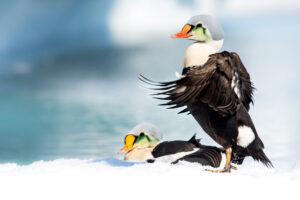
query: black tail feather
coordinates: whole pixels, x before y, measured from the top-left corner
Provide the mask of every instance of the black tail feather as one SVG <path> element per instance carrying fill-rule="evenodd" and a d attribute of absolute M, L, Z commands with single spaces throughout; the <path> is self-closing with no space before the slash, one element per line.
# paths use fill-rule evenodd
<path fill-rule="evenodd" d="M 262 162 L 265 166 L 269 168 L 273 168 L 273 164 L 272 163 L 269 159 L 265 154 L 262 149 L 258 150 L 253 150 L 253 151 L 249 149 L 248 150 L 249 154 L 253 157 L 254 160 Z"/>
<path fill-rule="evenodd" d="M 185 112 L 189 112 L 189 109 L 187 108 L 183 109 L 182 111 L 178 112 L 178 114 L 185 113 Z"/>
<path fill-rule="evenodd" d="M 153 81 L 140 74 L 138 75 L 138 79 L 147 84 L 149 84 L 155 86 L 171 86 L 169 85 L 174 84 L 177 82 L 175 81 L 163 82 L 159 82 Z"/>
<path fill-rule="evenodd" d="M 197 147 L 200 148 L 201 147 L 200 140 L 201 139 L 196 139 L 196 133 L 192 136 L 193 137 L 189 139 L 188 142 L 193 144 Z"/>

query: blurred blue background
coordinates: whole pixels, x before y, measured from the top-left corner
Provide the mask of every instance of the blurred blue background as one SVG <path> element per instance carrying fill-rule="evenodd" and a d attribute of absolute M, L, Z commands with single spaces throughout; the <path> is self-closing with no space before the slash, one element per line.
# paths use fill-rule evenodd
<path fill-rule="evenodd" d="M 255 95 L 255 103 L 250 112 L 257 129 L 266 147 L 266 152 L 276 165 L 293 165 L 300 155 L 299 141 L 300 119 L 298 114 L 300 98 L 299 64 L 298 60 L 300 49 L 300 4 L 297 0 L 279 1 L 259 1 L 243 2 L 235 0 L 188 0 L 161 1 L 157 0 L 116 0 L 112 1 L 90 0 L 83 1 L 77 0 L 11 0 L 0 2 L 0 159 L 0 163 L 14 162 L 25 164 L 38 160 L 51 160 L 59 158 L 80 158 L 84 159 L 112 157 L 123 158 L 115 153 L 122 147 L 124 135 L 135 125 L 145 121 L 154 123 L 162 130 L 165 140 L 187 139 L 196 132 L 205 144 L 217 145 L 202 130 L 190 115 L 177 115 L 178 110 L 170 110 L 157 106 L 159 102 L 148 95 L 149 91 L 140 86 L 137 75 L 141 73 L 155 80 L 167 81 L 175 79 L 175 71 L 181 72 L 184 52 L 191 41 L 170 39 L 170 35 L 179 31 L 191 16 L 202 13 L 212 14 L 219 20 L 225 30 L 225 39 L 223 50 L 238 52 L 241 58 L 251 75 L 256 88 Z"/>

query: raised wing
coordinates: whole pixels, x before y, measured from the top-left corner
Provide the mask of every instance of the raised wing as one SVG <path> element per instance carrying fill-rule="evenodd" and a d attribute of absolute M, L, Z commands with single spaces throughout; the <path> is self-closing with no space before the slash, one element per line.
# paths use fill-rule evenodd
<path fill-rule="evenodd" d="M 200 101 L 203 103 L 207 103 L 210 107 L 224 116 L 226 116 L 234 114 L 239 103 L 243 103 L 246 108 L 249 109 L 249 105 L 252 100 L 252 93 L 253 87 L 249 75 L 238 57 L 236 53 L 223 52 L 211 55 L 208 61 L 202 66 L 193 67 L 187 72 L 183 78 L 169 82 L 155 82 L 148 79 L 141 75 L 138 77 L 143 81 L 151 85 L 157 86 L 154 90 L 161 90 L 163 91 L 153 95 L 167 95 L 163 98 L 157 97 L 156 98 L 170 101 L 162 105 L 172 106 L 169 108 L 176 108 Z M 179 113 L 189 111 L 185 109 Z"/>
<path fill-rule="evenodd" d="M 238 86 L 240 91 L 240 97 L 239 97 L 241 101 L 247 110 L 249 111 L 250 107 L 250 103 L 254 104 L 253 103 L 253 93 L 254 87 L 252 82 L 251 81 L 250 76 L 240 59 L 237 53 L 231 53 L 232 58 L 233 57 L 235 64 L 239 82 Z"/>

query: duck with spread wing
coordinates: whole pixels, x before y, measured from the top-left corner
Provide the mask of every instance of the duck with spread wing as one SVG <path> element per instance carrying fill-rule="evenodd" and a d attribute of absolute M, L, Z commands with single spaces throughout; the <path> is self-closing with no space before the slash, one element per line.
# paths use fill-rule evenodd
<path fill-rule="evenodd" d="M 178 34 L 171 36 L 174 38 L 186 38 L 196 41 L 187 48 L 184 58 L 183 71 L 178 80 L 167 82 L 154 82 L 141 75 L 138 77 L 148 84 L 156 86 L 156 90 L 162 91 L 155 94 L 157 99 L 168 100 L 168 102 L 160 105 L 171 106 L 171 108 L 185 107 L 180 113 L 187 112 L 193 116 L 207 134 L 219 144 L 225 148 L 226 152 L 226 163 L 225 168 L 217 172 L 230 172 L 231 166 L 232 155 L 240 159 L 250 155 L 253 159 L 261 162 L 268 167 L 272 167 L 272 163 L 264 153 L 264 145 L 262 141 L 259 137 L 253 122 L 248 112 L 253 99 L 253 85 L 250 79 L 250 76 L 237 53 L 224 51 L 219 52 L 223 44 L 224 34 L 221 26 L 212 16 L 206 15 L 198 15 L 191 18 Z"/>

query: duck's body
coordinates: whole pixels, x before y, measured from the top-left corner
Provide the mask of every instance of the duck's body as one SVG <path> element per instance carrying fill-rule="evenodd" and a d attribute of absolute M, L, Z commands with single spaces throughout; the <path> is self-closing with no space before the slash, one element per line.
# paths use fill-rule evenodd
<path fill-rule="evenodd" d="M 187 105 L 189 111 L 207 134 L 219 144 L 225 148 L 232 148 L 232 152 L 239 157 L 252 156 L 255 160 L 259 160 L 268 166 L 269 162 L 263 151 L 264 146 L 256 131 L 255 127 L 246 109 L 243 105 L 238 105 L 238 107 L 235 114 L 224 116 L 218 113 L 211 107 L 204 103 L 192 103 Z"/>
<path fill-rule="evenodd" d="M 173 36 L 176 38 L 189 38 L 197 41 L 189 46 L 186 51 L 184 59 L 184 67 L 182 75 L 178 80 L 167 82 L 154 82 L 140 75 L 140 79 L 147 83 L 158 86 L 164 91 L 156 95 L 167 95 L 167 97 L 158 99 L 169 100 L 169 102 L 161 105 L 173 106 L 170 108 L 186 107 L 182 112 L 190 112 L 196 120 L 207 134 L 226 149 L 227 162 L 224 171 L 230 171 L 231 154 L 233 149 L 234 155 L 241 157 L 250 155 L 256 160 L 260 161 L 267 166 L 273 166 L 263 151 L 264 146 L 257 133 L 248 111 L 252 102 L 253 85 L 250 79 L 249 74 L 236 53 L 232 53 L 225 51 L 220 53 L 218 52 L 222 45 L 223 41 L 223 34 L 220 30 L 220 27 L 210 16 L 200 15 L 192 18 L 184 27 L 181 32 Z"/>
<path fill-rule="evenodd" d="M 219 148 L 211 146 L 207 146 L 201 145 L 201 148 L 197 151 L 196 152 L 189 155 L 183 157 L 172 163 L 176 163 L 179 161 L 183 161 L 195 163 L 200 163 L 204 166 L 210 166 L 216 168 L 221 168 L 225 167 L 226 159 L 226 154 L 224 149 Z M 237 164 L 242 164 L 242 162 L 234 162 Z"/>
<path fill-rule="evenodd" d="M 173 141 L 165 141 L 160 143 L 155 147 L 151 153 L 152 154 L 152 158 L 148 160 L 148 162 L 152 162 L 157 161 L 161 162 L 170 163 L 176 162 L 180 159 L 186 156 L 194 153 L 200 150 L 200 143 L 195 139 L 194 135 L 190 140 L 186 141 L 179 140 Z"/>
<path fill-rule="evenodd" d="M 125 138 L 125 146 L 129 146 L 131 147 L 125 155 L 124 160 L 131 161 L 146 161 L 150 163 L 157 162 L 161 162 L 166 163 L 175 164 L 180 161 L 194 162 L 198 163 L 202 165 L 206 165 L 217 168 L 221 166 L 224 167 L 226 158 L 225 154 L 225 150 L 220 148 L 209 146 L 202 145 L 195 137 L 195 135 L 188 141 L 179 140 L 173 141 L 157 141 L 153 142 L 152 138 L 151 133 L 142 132 L 138 135 L 127 135 Z M 130 140 L 131 137 L 134 140 Z"/>
<path fill-rule="evenodd" d="M 196 139 L 194 135 L 191 139 L 187 141 L 180 141 L 182 140 L 175 141 L 169 141 L 163 142 L 159 144 L 153 149 L 152 154 L 152 159 L 146 160 L 149 162 L 162 162 L 175 164 L 180 161 L 185 161 L 189 162 L 198 163 L 205 166 L 209 166 L 217 168 L 220 167 L 224 167 L 226 158 L 225 154 L 225 150 L 217 147 L 203 145 Z"/>

